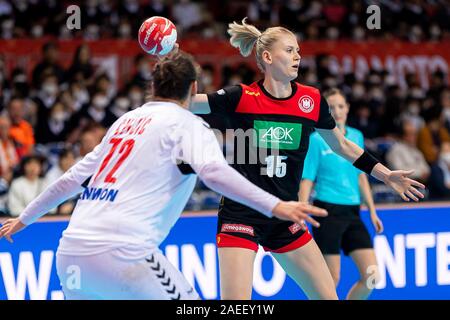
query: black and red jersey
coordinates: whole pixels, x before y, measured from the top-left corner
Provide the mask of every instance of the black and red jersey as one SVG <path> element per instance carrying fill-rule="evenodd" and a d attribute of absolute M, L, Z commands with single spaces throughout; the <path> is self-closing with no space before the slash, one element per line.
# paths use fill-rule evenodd
<path fill-rule="evenodd" d="M 314 128 L 333 129 L 336 125 L 326 101 L 321 95 L 318 89 L 292 82 L 292 94 L 286 98 L 278 98 L 274 97 L 264 89 L 261 81 L 248 85 L 237 85 L 228 87 L 207 95 L 212 114 L 223 118 L 227 124 L 227 128 L 235 130 L 233 167 L 254 184 L 286 201 L 293 200 L 298 200 L 299 185 L 302 175 L 303 166 L 309 143 L 309 137 Z M 233 211 L 252 210 L 225 197 L 220 213 L 223 208 Z M 242 138 L 244 136 L 245 148 L 242 147 Z"/>

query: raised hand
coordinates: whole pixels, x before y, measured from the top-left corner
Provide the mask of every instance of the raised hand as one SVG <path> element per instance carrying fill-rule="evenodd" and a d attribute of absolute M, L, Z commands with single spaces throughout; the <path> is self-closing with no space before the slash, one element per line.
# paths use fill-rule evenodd
<path fill-rule="evenodd" d="M 313 226 L 318 227 L 321 225 L 308 214 L 310 214 L 315 216 L 324 217 L 328 215 L 327 211 L 323 209 L 316 207 L 304 202 L 289 201 L 289 202 L 282 201 L 276 205 L 272 212 L 274 216 L 282 220 L 292 221 L 300 225 L 302 229 L 306 229 L 305 221 L 310 222 Z"/>

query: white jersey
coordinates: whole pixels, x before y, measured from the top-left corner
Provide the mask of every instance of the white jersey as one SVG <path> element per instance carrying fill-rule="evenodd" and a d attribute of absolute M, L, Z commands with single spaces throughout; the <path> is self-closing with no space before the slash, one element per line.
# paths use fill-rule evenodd
<path fill-rule="evenodd" d="M 179 159 L 190 165 L 196 172 L 200 172 L 203 166 L 214 161 L 225 162 L 215 136 L 204 121 L 190 112 L 173 103 L 165 102 L 149 102 L 139 108 L 127 113 L 116 121 L 110 128 L 102 141 L 89 156 L 84 159 L 82 164 L 74 167 L 72 174 L 80 181 L 90 178 L 76 205 L 68 227 L 64 232 L 57 253 L 69 255 L 84 255 L 97 254 L 112 249 L 125 246 L 142 249 L 158 247 L 166 237 L 183 210 L 194 188 L 196 181 L 196 174 L 182 174 L 175 160 Z"/>

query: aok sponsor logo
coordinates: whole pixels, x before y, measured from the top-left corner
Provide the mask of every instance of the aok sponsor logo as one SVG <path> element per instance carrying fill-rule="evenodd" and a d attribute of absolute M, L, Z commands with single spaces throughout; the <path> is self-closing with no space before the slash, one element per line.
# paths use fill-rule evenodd
<path fill-rule="evenodd" d="M 302 128 L 302 124 L 298 123 L 276 122 L 263 121 L 255 120 L 254 123 L 255 134 L 256 136 L 254 140 L 257 144 L 257 146 L 265 148 L 283 149 L 292 150 L 298 149 L 300 144 Z"/>

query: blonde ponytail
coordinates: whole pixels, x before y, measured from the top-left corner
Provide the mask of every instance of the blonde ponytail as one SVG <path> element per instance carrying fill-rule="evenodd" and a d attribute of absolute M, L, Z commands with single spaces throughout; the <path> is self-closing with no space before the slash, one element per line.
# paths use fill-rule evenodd
<path fill-rule="evenodd" d="M 269 51 L 281 33 L 287 33 L 296 36 L 289 30 L 282 27 L 271 27 L 262 32 L 252 25 L 246 23 L 247 17 L 242 20 L 242 25 L 235 22 L 229 24 L 228 33 L 231 36 L 230 43 L 233 47 L 238 48 L 242 56 L 247 57 L 249 56 L 255 46 L 257 66 L 264 72 L 264 65 L 262 57 L 262 53 L 266 50 Z"/>
<path fill-rule="evenodd" d="M 255 44 L 262 33 L 254 26 L 246 23 L 247 17 L 242 20 L 242 25 L 235 22 L 229 24 L 228 34 L 231 36 L 230 41 L 231 45 L 236 48 L 239 48 L 240 52 L 244 57 L 248 57 L 251 53 Z"/>

